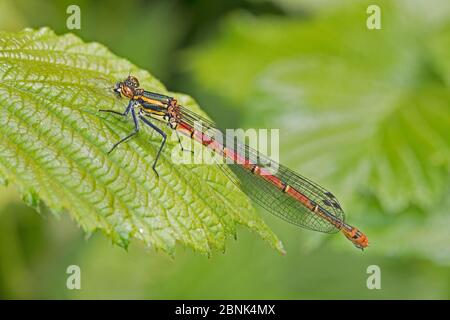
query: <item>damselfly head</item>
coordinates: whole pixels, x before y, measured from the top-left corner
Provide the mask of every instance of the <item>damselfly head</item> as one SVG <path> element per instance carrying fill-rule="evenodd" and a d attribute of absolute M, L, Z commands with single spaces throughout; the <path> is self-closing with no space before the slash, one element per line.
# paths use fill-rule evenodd
<path fill-rule="evenodd" d="M 139 87 L 139 82 L 137 78 L 132 76 L 128 76 L 123 82 L 117 82 L 115 85 L 113 89 L 114 94 L 120 99 L 123 95 L 124 96 L 130 99 L 134 97 L 135 96 L 135 92 Z"/>

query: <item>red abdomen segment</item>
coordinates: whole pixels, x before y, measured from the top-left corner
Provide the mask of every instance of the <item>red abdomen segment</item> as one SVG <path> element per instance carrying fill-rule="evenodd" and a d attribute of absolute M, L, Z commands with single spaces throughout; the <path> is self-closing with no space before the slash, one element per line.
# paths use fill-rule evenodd
<path fill-rule="evenodd" d="M 367 248 L 369 244 L 367 236 L 359 230 L 357 228 L 350 226 L 346 224 L 344 228 L 341 229 L 343 233 L 346 237 L 349 240 L 358 248 L 362 249 Z"/>

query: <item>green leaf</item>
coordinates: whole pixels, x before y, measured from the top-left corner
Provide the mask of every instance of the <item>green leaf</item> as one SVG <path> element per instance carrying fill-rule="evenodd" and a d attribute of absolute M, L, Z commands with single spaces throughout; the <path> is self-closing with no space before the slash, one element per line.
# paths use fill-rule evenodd
<path fill-rule="evenodd" d="M 244 225 L 257 233 L 279 251 L 283 251 L 282 244 L 255 212 L 246 196 L 237 189 L 216 166 L 174 165 L 171 161 L 171 149 L 180 146 L 174 141 L 169 141 L 158 163 L 159 180 L 150 168 L 162 139 L 144 127 L 137 137 L 122 145 L 110 155 L 106 153 L 117 140 L 132 131 L 132 121 L 98 112 L 101 108 L 123 111 L 128 101 L 116 99 L 110 91 L 111 85 L 131 73 L 139 78 L 143 87 L 156 92 L 168 93 L 162 84 L 148 73 L 109 52 L 107 48 L 97 43 L 86 44 L 72 34 L 57 36 L 45 27 L 37 31 L 27 29 L 19 33 L 0 33 L 0 105 L 2 113 L 0 120 L 0 176 L 18 187 L 27 203 L 36 208 L 46 207 L 55 213 L 66 211 L 89 233 L 100 229 L 117 244 L 126 247 L 132 238 L 141 239 L 146 245 L 173 254 L 176 241 L 208 255 L 213 249 L 224 250 L 227 236 L 236 234 L 236 225 Z M 174 94 L 181 103 L 197 112 L 201 112 L 193 100 L 186 95 Z M 171 129 L 163 128 L 171 138 Z"/>
<path fill-rule="evenodd" d="M 449 210 L 450 206 L 450 201 L 447 199 L 433 207 L 433 215 L 424 216 L 416 210 L 412 210 L 394 216 L 389 219 L 390 229 L 380 225 L 377 231 L 380 240 L 374 248 L 376 252 L 386 254 L 389 256 L 396 256 L 406 253 L 411 256 L 425 258 L 436 262 L 437 264 L 450 266 L 450 234 L 448 231 L 450 220 Z M 411 215 L 416 215 L 417 219 L 411 219 Z M 375 212 L 370 212 L 374 217 L 378 214 Z"/>
<path fill-rule="evenodd" d="M 326 11 L 308 19 L 268 17 L 255 17 L 241 12 L 233 15 L 223 24 L 220 34 L 207 44 L 192 49 L 188 54 L 191 71 L 198 85 L 235 108 L 245 117 L 245 125 L 280 128 L 281 144 L 281 161 L 331 189 L 342 200 L 350 221 L 366 231 L 373 244 L 387 243 L 377 248 L 388 248 L 387 240 L 380 236 L 376 228 L 370 233 L 370 224 L 376 225 L 382 221 L 385 228 L 390 229 L 388 215 L 409 213 L 409 219 L 414 220 L 418 212 L 434 220 L 435 208 L 447 196 L 450 185 L 450 134 L 449 48 L 450 30 L 441 22 L 448 21 L 450 10 L 441 10 L 435 19 L 411 6 L 403 7 L 390 1 L 377 1 L 381 8 L 382 30 L 370 30 L 366 28 L 366 9 L 370 2 L 358 1 L 352 5 Z M 368 214 L 375 209 L 383 212 L 375 223 Z"/>

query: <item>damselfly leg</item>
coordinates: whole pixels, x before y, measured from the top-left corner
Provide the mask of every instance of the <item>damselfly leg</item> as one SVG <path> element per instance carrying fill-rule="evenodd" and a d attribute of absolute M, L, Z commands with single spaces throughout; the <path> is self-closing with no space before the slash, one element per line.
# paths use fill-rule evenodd
<path fill-rule="evenodd" d="M 178 132 L 179 131 L 175 131 L 180 147 L 183 152 L 189 152 L 193 154 L 194 152 L 193 150 L 184 148 L 182 142 L 181 143 L 181 138 Z"/>
<path fill-rule="evenodd" d="M 106 109 L 100 109 L 97 111 L 102 112 L 116 114 L 122 116 L 127 116 L 131 109 L 134 105 L 135 103 L 134 101 L 130 101 L 127 107 L 124 112 L 119 112 L 114 110 Z"/>
<path fill-rule="evenodd" d="M 147 119 L 142 115 L 140 113 L 139 117 L 144 123 L 153 129 L 161 135 L 163 139 L 156 156 L 152 167 L 158 178 L 159 176 L 159 175 L 156 169 L 156 165 L 159 158 L 162 150 L 165 144 L 167 136 L 162 130 L 153 124 Z"/>
<path fill-rule="evenodd" d="M 140 104 L 135 101 L 130 101 L 126 109 L 123 113 L 114 110 L 104 109 L 100 109 L 99 112 L 104 112 L 116 114 L 122 116 L 127 116 L 131 112 L 132 117 L 134 124 L 134 129 L 132 133 L 123 138 L 119 141 L 113 145 L 113 147 L 108 151 L 108 155 L 118 146 L 122 143 L 127 141 L 138 133 L 140 129 L 139 122 L 139 119 L 155 131 L 162 136 L 162 142 L 159 148 L 155 159 L 153 163 L 152 168 L 158 178 L 159 175 L 156 169 L 156 165 L 166 141 L 167 135 L 159 128 L 153 124 L 141 114 L 141 112 L 139 109 L 139 118 L 138 120 L 135 109 Z"/>
<path fill-rule="evenodd" d="M 119 145 L 124 142 L 128 140 L 138 133 L 140 128 L 139 127 L 139 122 L 136 116 L 135 109 L 133 108 L 131 108 L 131 114 L 134 122 L 135 128 L 134 126 L 134 131 L 130 134 L 123 138 L 119 141 L 113 145 L 113 147 L 108 151 L 108 155 L 109 154 Z"/>

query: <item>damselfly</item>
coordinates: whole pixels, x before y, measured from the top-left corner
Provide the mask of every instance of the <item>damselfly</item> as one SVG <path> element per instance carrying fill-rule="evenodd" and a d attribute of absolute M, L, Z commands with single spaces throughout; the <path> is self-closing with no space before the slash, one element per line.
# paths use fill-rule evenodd
<path fill-rule="evenodd" d="M 141 122 L 156 131 L 163 139 L 153 163 L 153 169 L 157 175 L 156 166 L 166 141 L 166 133 L 153 123 L 150 119 L 164 122 L 172 129 L 185 135 L 199 142 L 217 154 L 231 161 L 219 165 L 229 178 L 255 202 L 271 213 L 293 224 L 312 230 L 328 233 L 334 233 L 340 231 L 358 248 L 363 249 L 368 246 L 368 238 L 359 230 L 344 222 L 344 213 L 338 201 L 333 194 L 320 186 L 284 166 L 277 163 L 243 143 L 231 144 L 235 147 L 230 147 L 228 143 L 219 143 L 211 132 L 221 132 L 214 123 L 182 106 L 172 97 L 144 90 L 140 87 L 138 79 L 130 75 L 123 81 L 117 82 L 112 90 L 117 97 L 125 97 L 131 100 L 123 113 L 112 110 L 99 110 L 124 116 L 131 116 L 134 123 L 134 131 L 113 145 L 111 152 L 120 144 L 131 138 L 139 132 Z M 196 127 L 197 121 L 202 123 L 201 130 Z M 271 171 L 270 167 L 277 167 L 276 173 Z"/>

